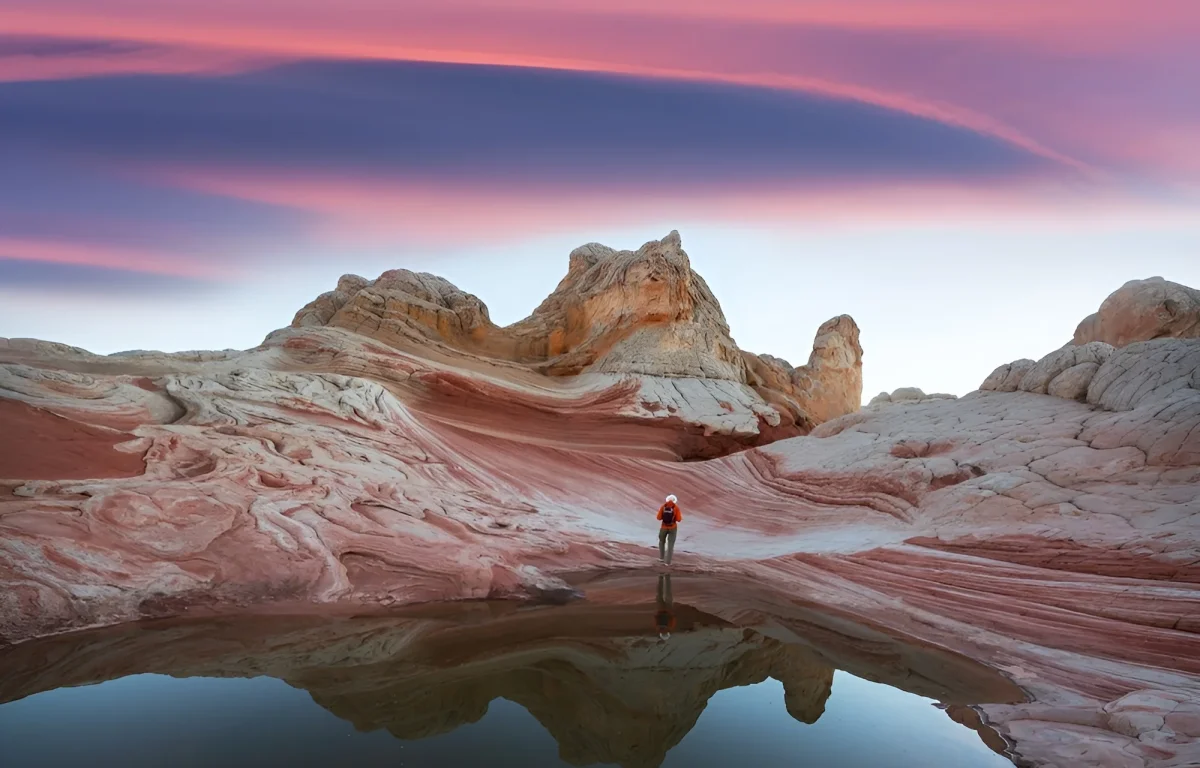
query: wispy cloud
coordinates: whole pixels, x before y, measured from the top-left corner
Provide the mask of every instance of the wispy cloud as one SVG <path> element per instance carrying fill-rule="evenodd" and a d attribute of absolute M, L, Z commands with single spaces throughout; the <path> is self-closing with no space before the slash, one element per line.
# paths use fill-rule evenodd
<path fill-rule="evenodd" d="M 838 188 L 862 190 L 881 185 L 990 187 L 1077 176 L 1076 170 L 1007 142 L 968 129 L 861 102 L 775 89 L 523 68 L 399 62 L 313 61 L 225 75 L 108 76 L 0 84 L 0 154 L 7 171 L 0 183 L 0 234 L 24 241 L 21 258 L 59 260 L 30 251 L 30 242 L 72 242 L 103 255 L 92 265 L 123 266 L 112 254 L 150 254 L 130 268 L 151 270 L 156 260 L 213 266 L 294 257 L 315 239 L 328 247 L 340 237 L 424 241 L 431 229 L 454 222 L 476 231 L 509 231 L 518 224 L 531 234 L 580 217 L 561 210 L 566 201 L 593 216 L 637 216 L 637 210 L 702 207 L 704 199 L 755 198 L 764 206 Z"/>
<path fill-rule="evenodd" d="M 57 294 L 157 295 L 166 294 L 193 294 L 206 291 L 214 291 L 226 286 L 219 280 L 111 267 L 89 264 L 10 258 L 5 255 L 4 244 L 0 241 L 0 285 L 5 291 L 18 290 L 48 291 Z"/>
<path fill-rule="evenodd" d="M 1006 175 L 1048 169 L 1043 158 L 999 140 L 932 120 L 861 103 L 799 93 L 725 85 L 660 81 L 532 69 L 397 62 L 309 62 L 231 76 L 106 78 L 0 85 L 0 111 L 18 118 L 0 123 L 0 137 L 10 146 L 44 146 L 94 159 L 203 165 L 218 163 L 264 168 L 309 168 L 434 178 L 542 180 L 589 185 L 661 179 L 669 173 L 673 184 L 713 181 L 848 177 L 915 179 Z"/>
<path fill-rule="evenodd" d="M 1013 0 L 1000 6 L 947 0 L 574 0 L 408 0 L 391 4 L 368 0 L 207 0 L 0 0 L 0 239 L 8 243 L 7 264 L 36 262 L 206 280 L 367 243 L 380 248 L 447 239 L 531 236 L 564 228 L 671 220 L 776 221 L 905 216 L 992 215 L 1074 196 L 1118 216 L 1174 217 L 1200 183 L 1200 104 L 1190 93 L 1200 76 L 1200 6 L 1189 0 L 1152 0 L 1139 6 L 1116 0 Z"/>
<path fill-rule="evenodd" d="M 1013 0 L 1000 5 L 941 0 L 753 0 L 733 4 L 716 0 L 657 0 L 653 2 L 581 0 L 567 4 L 545 0 L 420 0 L 383 4 L 370 0 L 346 0 L 335 5 L 321 0 L 162 3 L 151 0 L 10 0 L 0 11 L 0 28 L 30 34 L 109 38 L 176 48 L 192 57 L 223 51 L 230 57 L 393 59 L 531 66 L 776 86 L 851 97 L 966 126 L 1047 154 L 1097 166 L 1146 167 L 1159 174 L 1200 173 L 1200 159 L 1181 168 L 1173 142 L 1161 152 L 1153 152 L 1154 136 L 1198 136 L 1200 126 L 1187 85 L 1200 75 L 1200 59 L 1193 42 L 1200 34 L 1200 6 L 1190 0 L 1154 0 L 1136 5 L 1123 0 Z M 145 71 L 181 71 L 184 64 L 163 53 L 159 70 L 148 60 Z"/>

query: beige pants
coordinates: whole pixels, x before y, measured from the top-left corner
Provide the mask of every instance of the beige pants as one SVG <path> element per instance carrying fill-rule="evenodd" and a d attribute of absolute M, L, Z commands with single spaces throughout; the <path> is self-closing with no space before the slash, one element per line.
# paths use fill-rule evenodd
<path fill-rule="evenodd" d="M 659 541 L 660 560 L 670 565 L 677 533 L 677 529 L 668 529 L 660 528 L 658 543 Z"/>

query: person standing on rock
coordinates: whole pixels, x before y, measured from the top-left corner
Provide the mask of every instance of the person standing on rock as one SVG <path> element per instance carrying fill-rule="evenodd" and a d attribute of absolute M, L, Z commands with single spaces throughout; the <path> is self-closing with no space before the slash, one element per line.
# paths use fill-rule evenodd
<path fill-rule="evenodd" d="M 657 518 L 661 523 L 658 540 L 661 562 L 670 565 L 672 559 L 674 546 L 677 534 L 677 527 L 682 515 L 675 495 L 669 495 L 658 511 Z"/>

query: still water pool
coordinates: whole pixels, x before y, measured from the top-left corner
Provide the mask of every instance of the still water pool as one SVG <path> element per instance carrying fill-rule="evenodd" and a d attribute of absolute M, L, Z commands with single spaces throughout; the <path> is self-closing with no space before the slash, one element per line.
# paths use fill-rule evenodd
<path fill-rule="evenodd" d="M 1020 700 L 1023 693 L 997 672 L 960 655 L 811 611 L 792 610 L 751 625 L 736 624 L 698 608 L 704 595 L 697 587 L 693 604 L 671 599 L 671 586 L 660 581 L 654 602 L 614 588 L 610 604 L 527 607 L 484 604 L 427 607 L 416 613 L 366 616 L 252 616 L 146 622 L 55 637 L 0 649 L 0 766 L 11 768 L 183 766 L 621 766 L 627 768 L 722 766 L 801 766 L 839 768 L 1006 768 L 1003 740 L 984 727 L 978 732 L 955 721 L 972 721 L 974 704 Z"/>
<path fill-rule="evenodd" d="M 136 675 L 100 684 L 45 692 L 0 707 L 0 764 L 13 768 L 44 766 L 500 766 L 566 766 L 555 739 L 524 707 L 507 699 L 494 699 L 482 720 L 419 740 L 399 739 L 383 729 L 363 733 L 316 703 L 309 694 L 274 678 L 226 679 Z M 1002 768 L 1013 764 L 988 749 L 974 732 L 954 722 L 931 701 L 837 671 L 823 715 L 811 725 L 797 721 L 785 711 L 783 686 L 775 680 L 716 692 L 689 733 L 667 752 L 661 766 L 836 766 L 840 768 Z M 580 730 L 603 728 L 602 724 L 581 722 Z M 656 765 L 652 760 L 628 765 Z"/>

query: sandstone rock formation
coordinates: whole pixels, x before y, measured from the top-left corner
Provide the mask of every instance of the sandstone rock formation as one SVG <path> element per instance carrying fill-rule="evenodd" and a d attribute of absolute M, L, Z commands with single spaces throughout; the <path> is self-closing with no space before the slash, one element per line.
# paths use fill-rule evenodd
<path fill-rule="evenodd" d="M 815 425 L 858 410 L 862 396 L 862 350 L 859 340 L 859 328 L 851 316 L 841 315 L 823 323 L 818 330 L 811 355 L 806 365 L 794 369 L 787 361 L 772 356 L 741 353 L 749 371 L 749 382 L 762 397 L 806 430 Z"/>
<path fill-rule="evenodd" d="M 100 356 L 39 342 L 0 343 L 0 398 L 6 447 L 0 466 L 0 638 L 10 642 L 142 617 L 280 606 L 312 611 L 314 604 L 365 607 L 486 597 L 559 602 L 591 588 L 585 575 L 638 570 L 655 557 L 648 513 L 664 492 L 675 492 L 689 512 L 677 549 L 676 571 L 710 576 L 719 584 L 692 604 L 739 627 L 766 622 L 795 643 L 812 624 L 812 606 L 894 635 L 954 650 L 1001 670 L 1030 695 L 1030 702 L 984 704 L 979 710 L 1027 764 L 1169 768 L 1200 760 L 1188 705 L 1200 692 L 1200 338 L 1159 338 L 1110 348 L 1104 343 L 1073 344 L 1042 359 L 1001 366 L 977 392 L 958 399 L 923 399 L 913 391 L 817 425 L 809 435 L 763 443 L 807 429 L 788 401 L 837 391 L 822 371 L 856 372 L 853 325 L 833 320 L 803 374 L 774 359 L 725 354 L 724 332 L 701 312 L 705 292 L 675 267 L 673 237 L 628 256 L 585 252 L 551 301 L 518 328 L 491 330 L 482 306 L 423 276 L 419 302 L 351 281 L 254 349 L 242 353 Z M 659 319 L 622 325 L 619 298 L 635 288 L 611 282 L 609 270 L 658 270 Z M 725 364 L 745 371 L 745 380 L 695 377 Z M 694 330 L 701 349 L 676 355 L 674 345 Z M 55 459 L 66 444 L 78 449 L 68 462 Z M 671 362 L 651 372 L 656 348 Z M 420 287 L 401 275 L 408 296 Z"/>
<path fill-rule="evenodd" d="M 861 401 L 861 350 L 856 323 L 848 316 L 838 316 L 820 327 L 808 365 L 795 369 L 781 360 L 742 353 L 733 340 L 718 301 L 701 276 L 694 272 L 677 232 L 646 244 L 636 251 L 618 251 L 593 242 L 572 251 L 567 274 L 554 291 L 529 317 L 503 329 L 492 323 L 483 302 L 439 277 L 402 270 L 387 271 L 374 282 L 349 274 L 336 287 L 299 311 L 291 324 L 297 328 L 342 328 L 426 358 L 434 351 L 453 364 L 488 368 L 501 366 L 506 376 L 520 376 L 523 370 L 555 377 L 578 377 L 594 386 L 617 386 L 635 381 L 641 391 L 640 407 L 626 415 L 652 419 L 675 418 L 734 438 L 734 444 L 752 444 L 804 433 L 817 424 L 858 409 Z"/>
<path fill-rule="evenodd" d="M 1107 343 L 1093 341 L 1080 345 L 1069 344 L 1047 355 L 1037 362 L 1024 359 L 999 367 L 985 379 L 980 389 L 990 391 L 1019 391 L 1049 394 L 1067 399 L 1084 399 L 1090 382 L 1101 366 L 1113 354 L 1113 347 Z"/>
<path fill-rule="evenodd" d="M 955 395 L 943 393 L 927 394 L 918 387 L 903 387 L 895 390 L 891 393 L 882 392 L 871 399 L 867 407 L 875 407 L 894 403 L 899 404 L 903 403 L 911 404 L 934 400 L 945 400 L 956 399 Z"/>
<path fill-rule="evenodd" d="M 1092 445 L 1105 448 L 1132 447 L 1142 455 L 1147 464 L 1188 467 L 1200 464 L 1200 341 L 1166 338 L 1130 344 L 1115 351 L 1105 343 L 1093 342 L 1080 346 L 1069 345 L 1048 355 L 1027 370 L 1019 384 L 1022 391 L 1045 391 L 1056 397 L 1083 401 L 1104 410 L 1081 435 L 1087 435 Z M 990 375 L 981 388 L 985 390 L 1006 376 L 1003 366 Z"/>
<path fill-rule="evenodd" d="M 350 274 L 341 279 L 336 290 L 323 295 L 296 313 L 293 327 L 330 326 L 344 328 L 407 349 L 415 342 L 419 349 L 435 343 L 489 358 L 524 364 L 549 375 L 576 375 L 584 372 L 687 377 L 745 382 L 745 370 L 716 297 L 692 267 L 676 231 L 662 240 L 648 242 L 636 251 L 618 251 L 593 242 L 571 252 L 567 274 L 548 298 L 527 318 L 504 329 L 493 324 L 483 302 L 439 277 L 402 270 L 387 271 L 373 282 Z"/>
<path fill-rule="evenodd" d="M 1099 310 L 1082 321 L 1074 332 L 1073 344 L 1080 346 L 1095 341 L 1103 342 L 1116 347 L 1121 347 L 1134 342 L 1165 338 L 1200 338 L 1200 291 L 1156 277 L 1130 281 L 1106 298 Z"/>

